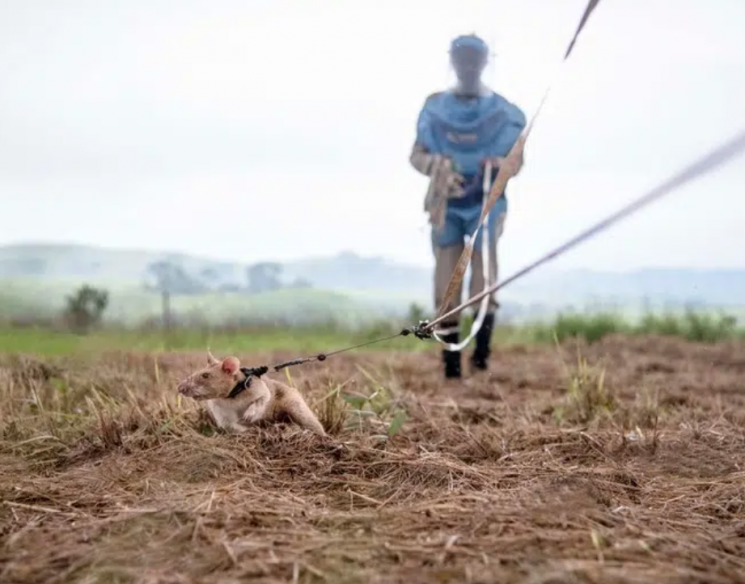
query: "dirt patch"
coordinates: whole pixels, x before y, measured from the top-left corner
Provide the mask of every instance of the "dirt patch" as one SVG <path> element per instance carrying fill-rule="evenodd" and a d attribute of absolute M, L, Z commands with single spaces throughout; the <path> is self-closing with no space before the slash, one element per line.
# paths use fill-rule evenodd
<path fill-rule="evenodd" d="M 105 583 L 362 582 L 519 582 L 528 584 L 745 582 L 745 386 L 742 380 L 745 345 L 702 346 L 664 339 L 611 337 L 589 346 L 568 343 L 557 349 L 522 347 L 497 351 L 490 370 L 459 385 L 443 384 L 436 354 L 354 353 L 292 370 L 292 378 L 332 433 L 323 439 L 286 424 L 254 429 L 242 437 L 218 433 L 194 403 L 176 401 L 175 381 L 205 360 L 202 354 L 109 354 L 95 363 L 1 358 L 2 440 L 0 451 L 0 581 L 7 583 L 54 582 Z M 250 366 L 294 358 L 294 354 L 240 355 Z M 393 422 L 403 409 L 406 420 Z"/>

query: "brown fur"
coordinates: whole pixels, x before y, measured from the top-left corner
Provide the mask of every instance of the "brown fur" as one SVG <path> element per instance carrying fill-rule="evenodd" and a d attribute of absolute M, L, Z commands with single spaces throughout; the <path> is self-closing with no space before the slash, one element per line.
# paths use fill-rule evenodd
<path fill-rule="evenodd" d="M 264 422 L 278 422 L 287 420 L 320 435 L 325 435 L 324 429 L 297 389 L 266 377 L 252 378 L 249 387 L 233 398 L 226 397 L 243 376 L 238 358 L 231 356 L 220 361 L 208 353 L 208 365 L 184 378 L 178 385 L 178 393 L 199 401 L 206 401 L 206 406 L 216 425 L 224 429 L 240 432 L 246 431 L 247 426 Z"/>

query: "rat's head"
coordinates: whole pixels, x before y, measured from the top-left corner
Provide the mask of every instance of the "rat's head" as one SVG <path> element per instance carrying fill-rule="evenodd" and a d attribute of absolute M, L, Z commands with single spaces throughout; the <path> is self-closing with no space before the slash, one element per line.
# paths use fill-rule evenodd
<path fill-rule="evenodd" d="M 178 392 L 182 395 L 198 400 L 206 400 L 227 397 L 238 381 L 240 370 L 240 361 L 234 356 L 227 357 L 221 361 L 217 359 L 208 351 L 207 366 L 191 374 L 180 382 L 178 386 Z"/>

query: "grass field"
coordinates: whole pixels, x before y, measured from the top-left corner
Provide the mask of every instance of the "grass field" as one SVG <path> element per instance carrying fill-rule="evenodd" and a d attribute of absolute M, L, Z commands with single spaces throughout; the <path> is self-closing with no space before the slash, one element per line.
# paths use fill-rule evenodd
<path fill-rule="evenodd" d="M 550 325 L 499 332 L 490 371 L 447 386 L 440 377 L 437 345 L 409 338 L 292 369 L 284 379 L 300 388 L 330 434 L 322 439 L 286 425 L 254 428 L 241 437 L 218 432 L 194 402 L 176 398 L 176 381 L 204 363 L 206 333 L 182 332 L 165 345 L 160 334 L 108 331 L 82 337 L 31 329 L 9 330 L 0 335 L 0 582 L 150 583 L 317 582 L 519 582 L 528 584 L 744 582 L 745 576 L 745 343 L 735 322 L 691 316 L 629 325 L 610 317 L 564 317 Z M 378 332 L 303 329 L 287 332 L 256 330 L 211 333 L 210 348 L 220 357 L 234 352 L 249 364 L 272 363 L 362 340 Z"/>

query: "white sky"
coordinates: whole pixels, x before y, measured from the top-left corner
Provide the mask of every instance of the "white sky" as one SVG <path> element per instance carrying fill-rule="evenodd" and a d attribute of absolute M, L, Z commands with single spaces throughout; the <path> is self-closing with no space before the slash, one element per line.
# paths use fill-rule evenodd
<path fill-rule="evenodd" d="M 380 0 L 373 2 L 343 0 L 0 0 L 0 243 L 54 241 L 173 250 L 239 261 L 294 258 L 352 250 L 425 265 L 431 264 L 428 232 L 422 204 L 426 181 L 407 165 L 416 117 L 426 95 L 449 84 L 447 45 L 456 34 L 475 31 L 489 41 L 497 56 L 485 81 L 532 114 L 584 9 L 587 0 Z M 516 269 L 658 183 L 745 126 L 745 0 L 602 0 L 589 22 L 527 145 L 525 170 L 508 190 L 511 208 L 500 253 L 504 271 Z M 566 255 L 556 266 L 619 269 L 647 266 L 745 267 L 745 160 L 743 156 Z"/>

